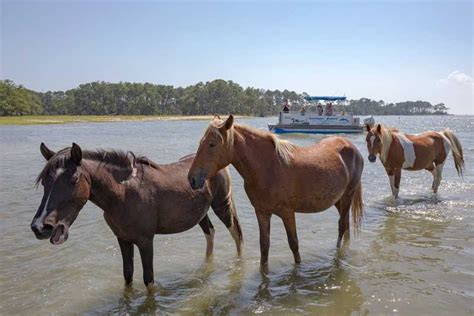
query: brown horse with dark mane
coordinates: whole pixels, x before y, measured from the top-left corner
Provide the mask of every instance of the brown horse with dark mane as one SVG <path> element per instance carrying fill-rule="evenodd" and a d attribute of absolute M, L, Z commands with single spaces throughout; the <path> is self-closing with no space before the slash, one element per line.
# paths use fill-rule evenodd
<path fill-rule="evenodd" d="M 245 190 L 255 210 L 259 226 L 260 234 L 261 264 L 267 265 L 270 242 L 270 223 L 272 214 L 279 216 L 283 221 L 286 230 L 288 241 L 296 263 L 300 262 L 295 216 L 295 212 L 314 213 L 323 211 L 335 205 L 340 214 L 337 247 L 340 247 L 343 235 L 349 233 L 349 211 L 351 207 L 354 227 L 359 227 L 362 215 L 362 191 L 361 178 L 364 162 L 358 150 L 353 144 L 343 137 L 329 137 L 309 147 L 299 147 L 278 138 L 273 134 L 235 123 L 231 114 L 226 121 L 222 121 L 217 115 L 211 123 L 200 141 L 199 147 L 188 175 L 191 186 L 196 189 L 204 187 L 206 179 L 214 177 L 222 168 L 232 164 L 244 179 Z"/>
<path fill-rule="evenodd" d="M 153 239 L 155 234 L 171 234 L 185 231 L 199 224 L 205 234 L 207 242 L 206 256 L 211 256 L 213 247 L 214 228 L 207 215 L 210 205 L 218 217 L 227 227 L 235 241 L 238 255 L 241 251 L 242 235 L 231 192 L 230 178 L 227 169 L 217 173 L 199 190 L 191 190 L 186 176 L 195 155 L 184 156 L 177 162 L 169 164 L 157 164 L 144 157 L 137 157 L 131 152 L 126 153 L 118 151 L 83 151 L 74 143 L 71 148 L 65 148 L 56 153 L 50 150 L 42 143 L 40 149 L 47 163 L 36 181 L 44 186 L 44 196 L 31 224 L 31 228 L 39 240 L 49 238 L 52 244 L 61 244 L 67 240 L 70 227 L 85 204 L 89 200 L 103 210 L 106 222 L 117 237 L 123 260 L 123 270 L 126 286 L 132 282 L 133 269 L 134 244 L 138 247 L 142 261 L 144 283 L 151 291 L 154 280 L 153 267 Z"/>
<path fill-rule="evenodd" d="M 449 128 L 439 132 L 430 131 L 421 133 L 416 135 L 407 134 L 393 128 L 388 128 L 378 124 L 374 127 L 366 125 L 367 133 L 366 141 L 369 154 L 368 159 L 371 162 L 375 162 L 378 155 L 388 174 L 393 197 L 397 198 L 399 192 L 402 169 L 412 171 L 416 171 L 425 169 L 433 175 L 432 190 L 437 193 L 442 177 L 443 167 L 450 151 L 452 151 L 455 167 L 459 176 L 462 176 L 464 165 L 463 151 L 461 143 L 455 134 Z"/>

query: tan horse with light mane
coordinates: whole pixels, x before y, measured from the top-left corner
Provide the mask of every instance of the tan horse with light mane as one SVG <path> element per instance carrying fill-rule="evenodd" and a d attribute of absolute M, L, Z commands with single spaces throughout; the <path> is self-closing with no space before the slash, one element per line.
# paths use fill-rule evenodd
<path fill-rule="evenodd" d="M 255 210 L 259 226 L 260 236 L 261 264 L 267 265 L 270 242 L 270 223 L 272 214 L 279 216 L 283 221 L 286 230 L 288 241 L 296 263 L 301 261 L 299 252 L 295 216 L 295 212 L 308 213 L 315 213 L 323 211 L 335 205 L 339 212 L 339 232 L 337 245 L 339 249 L 343 235 L 349 236 L 349 211 L 352 207 L 353 227 L 358 229 L 363 213 L 361 176 L 364 164 L 363 159 L 357 148 L 344 137 L 329 137 L 309 147 L 299 147 L 278 138 L 274 134 L 238 124 L 233 124 L 233 118 L 231 114 L 225 122 L 216 116 L 207 129 L 202 139 L 198 150 L 188 174 L 188 179 L 193 189 L 201 188 L 207 179 L 211 178 L 221 169 L 232 163 L 243 178 L 245 190 Z"/>
<path fill-rule="evenodd" d="M 367 132 L 366 142 L 369 154 L 368 159 L 371 162 L 375 162 L 378 154 L 389 177 L 392 194 L 396 199 L 398 196 L 402 169 L 414 171 L 426 169 L 433 175 L 432 189 L 436 194 L 442 178 L 443 166 L 451 149 L 458 175 L 462 176 L 464 165 L 463 151 L 461 143 L 454 133 L 448 129 L 438 132 L 430 131 L 415 135 L 406 134 L 396 129 L 384 127 L 378 123 L 375 127 L 366 126 Z"/>

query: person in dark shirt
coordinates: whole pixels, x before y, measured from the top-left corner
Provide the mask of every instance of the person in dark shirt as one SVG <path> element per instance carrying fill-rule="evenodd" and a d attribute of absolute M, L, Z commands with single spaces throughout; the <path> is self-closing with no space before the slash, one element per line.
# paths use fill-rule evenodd
<path fill-rule="evenodd" d="M 321 116 L 323 115 L 323 106 L 319 103 L 318 102 L 317 109 L 318 115 Z"/>
<path fill-rule="evenodd" d="M 287 99 L 284 104 L 283 112 L 286 113 L 288 113 L 289 112 L 288 101 Z"/>

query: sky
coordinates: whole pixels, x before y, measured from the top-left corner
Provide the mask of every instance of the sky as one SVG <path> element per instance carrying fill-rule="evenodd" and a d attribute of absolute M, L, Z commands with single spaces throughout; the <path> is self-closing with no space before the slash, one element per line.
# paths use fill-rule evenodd
<path fill-rule="evenodd" d="M 13 1 L 1 0 L 0 57 L 0 77 L 39 91 L 72 89 L 82 83 L 97 81 L 117 82 L 126 81 L 185 86 L 216 79 L 232 80 L 245 87 L 249 86 L 268 89 L 285 89 L 317 95 L 345 95 L 352 100 L 363 97 L 390 102 L 425 100 L 434 103 L 445 103 L 453 114 L 474 114 L 473 47 L 474 1 L 372 1 L 294 2 L 250 1 L 230 2 L 208 1 L 203 2 L 117 1 Z"/>

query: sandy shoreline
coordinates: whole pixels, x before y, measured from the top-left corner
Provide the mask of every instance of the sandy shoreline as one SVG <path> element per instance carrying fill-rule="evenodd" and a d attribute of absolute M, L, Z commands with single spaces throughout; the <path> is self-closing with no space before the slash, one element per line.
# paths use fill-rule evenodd
<path fill-rule="evenodd" d="M 211 120 L 214 115 L 203 115 L 181 116 L 179 115 L 163 116 L 127 115 L 110 116 L 104 115 L 90 116 L 92 115 L 63 115 L 65 116 L 57 115 L 35 115 L 31 116 L 27 115 L 28 116 L 18 116 L 0 117 L 0 125 L 34 125 L 57 124 L 79 123 L 92 122 L 115 122 L 138 121 L 168 121 L 191 120 Z M 244 118 L 249 116 L 235 116 L 238 118 Z"/>

